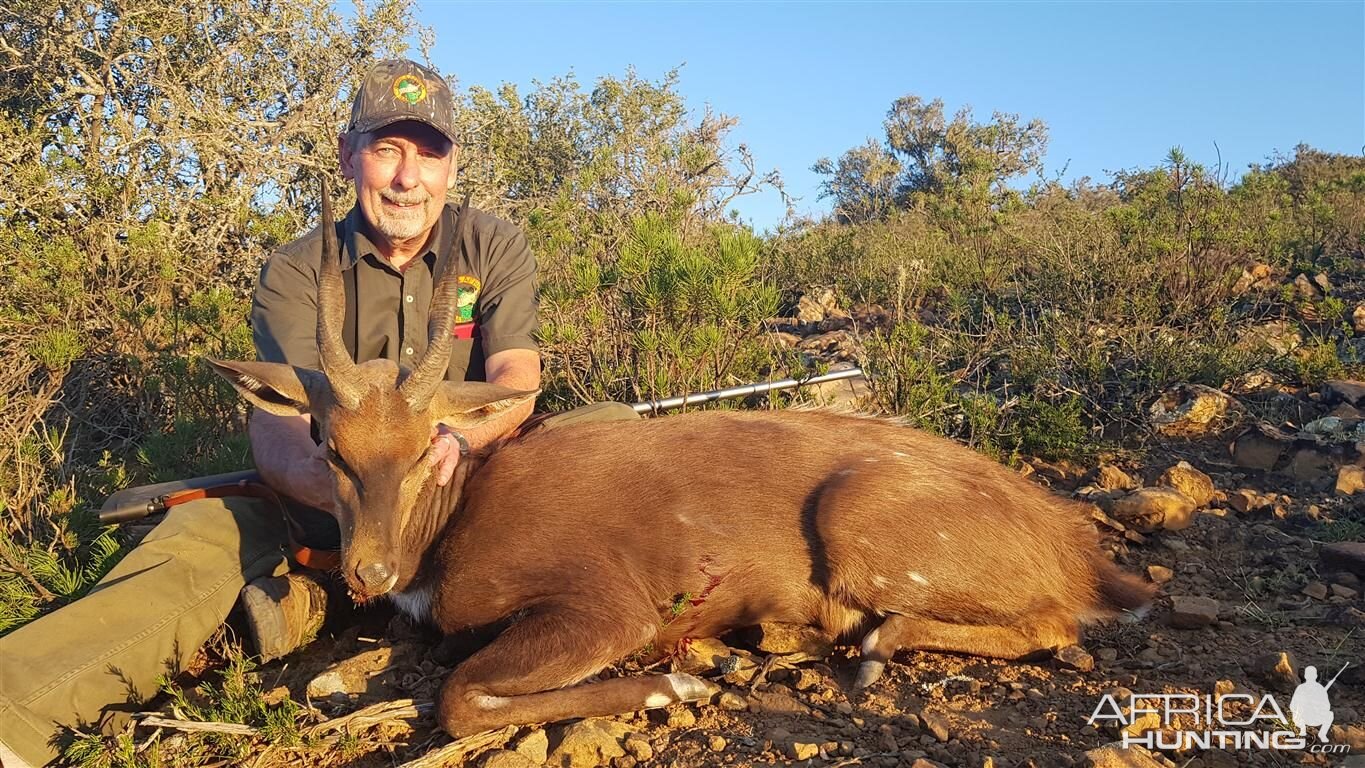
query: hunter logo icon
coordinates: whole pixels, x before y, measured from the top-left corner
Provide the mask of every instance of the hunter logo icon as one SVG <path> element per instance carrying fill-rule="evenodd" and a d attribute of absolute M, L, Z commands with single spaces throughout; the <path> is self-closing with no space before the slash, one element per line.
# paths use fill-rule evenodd
<path fill-rule="evenodd" d="M 482 284 L 474 275 L 459 275 L 457 279 L 457 323 L 467 323 L 472 321 L 476 302 Z"/>
<path fill-rule="evenodd" d="M 1327 734 L 1334 720 L 1327 691 L 1349 664 L 1348 662 L 1325 686 L 1317 681 L 1317 669 L 1313 666 L 1305 666 L 1304 671 L 1305 681 L 1297 687 L 1291 699 L 1290 708 L 1295 723 L 1301 736 L 1305 736 L 1308 729 L 1317 729 L 1320 742 L 1327 743 Z"/>
<path fill-rule="evenodd" d="M 394 81 L 393 90 L 395 97 L 405 101 L 410 105 L 415 105 L 427 97 L 427 89 L 424 81 L 415 75 L 406 74 L 399 77 Z"/>

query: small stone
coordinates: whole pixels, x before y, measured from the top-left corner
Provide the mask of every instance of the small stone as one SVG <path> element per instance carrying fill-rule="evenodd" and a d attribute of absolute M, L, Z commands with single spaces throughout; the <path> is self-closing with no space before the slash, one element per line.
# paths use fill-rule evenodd
<path fill-rule="evenodd" d="M 1162 768 L 1163 764 L 1156 759 L 1152 754 L 1142 747 L 1135 745 L 1124 747 L 1118 744 L 1112 744 L 1090 750 L 1085 753 L 1087 768 Z"/>
<path fill-rule="evenodd" d="M 1174 574 L 1171 569 L 1160 565 L 1148 565 L 1146 571 L 1148 576 L 1151 581 L 1156 584 L 1164 584 L 1168 582 L 1172 579 Z"/>
<path fill-rule="evenodd" d="M 1360 594 L 1357 590 L 1342 584 L 1335 583 L 1330 586 L 1331 595 L 1348 600 L 1353 600 Z"/>
<path fill-rule="evenodd" d="M 1312 448 L 1304 448 L 1295 453 L 1287 471 L 1297 480 L 1309 483 L 1316 483 L 1322 480 L 1329 478 L 1335 474 L 1336 464 L 1332 457 Z"/>
<path fill-rule="evenodd" d="M 1241 406 L 1227 394 L 1207 386 L 1195 384 L 1178 384 L 1165 391 L 1149 408 L 1149 418 L 1155 429 L 1162 434 L 1175 437 L 1202 437 L 1220 430 L 1231 411 L 1242 411 Z"/>
<path fill-rule="evenodd" d="M 878 745 L 881 750 L 885 752 L 895 752 L 899 750 L 899 745 L 893 727 L 889 724 L 884 724 L 878 727 Z"/>
<path fill-rule="evenodd" d="M 809 656 L 818 657 L 828 656 L 833 648 L 833 641 L 828 635 L 813 627 L 802 625 L 766 622 L 743 633 L 744 638 L 752 643 L 757 649 L 766 653 L 777 654 L 803 653 Z"/>
<path fill-rule="evenodd" d="M 626 752 L 636 759 L 642 762 L 649 761 L 653 756 L 654 752 L 652 747 L 649 742 L 645 737 L 638 734 L 631 734 L 624 739 L 623 746 Z"/>
<path fill-rule="evenodd" d="M 810 713 L 810 708 L 793 698 L 784 694 L 771 692 L 755 691 L 748 696 L 747 700 L 748 710 L 756 714 L 800 714 L 805 715 Z"/>
<path fill-rule="evenodd" d="M 542 763 L 536 763 L 526 756 L 518 752 L 505 750 L 496 750 L 487 754 L 482 764 L 483 768 L 538 768 Z"/>
<path fill-rule="evenodd" d="M 1346 380 L 1328 380 L 1323 384 L 1322 393 L 1324 400 L 1329 403 L 1344 402 L 1354 406 L 1360 405 L 1365 397 L 1365 382 Z"/>
<path fill-rule="evenodd" d="M 538 766 L 546 763 L 548 756 L 548 736 L 544 730 L 538 728 L 531 731 L 514 743 L 513 750 L 526 757 Z"/>
<path fill-rule="evenodd" d="M 407 643 L 397 645 L 376 647 L 334 663 L 307 683 L 307 696 L 320 699 L 334 695 L 351 696 L 395 686 L 402 671 L 412 668 L 417 653 L 415 645 Z"/>
<path fill-rule="evenodd" d="M 720 708 L 727 711 L 744 711 L 748 709 L 748 703 L 745 698 L 731 691 L 725 691 L 719 695 L 717 703 Z"/>
<path fill-rule="evenodd" d="M 1236 688 L 1235 684 L 1231 680 L 1221 679 L 1215 682 L 1214 689 L 1215 696 L 1224 696 L 1229 695 L 1235 692 Z"/>
<path fill-rule="evenodd" d="M 810 669 L 799 669 L 793 670 L 791 684 L 798 691 L 807 691 L 819 684 L 820 680 L 819 674 Z"/>
<path fill-rule="evenodd" d="M 1197 506 L 1194 501 L 1180 491 L 1166 487 L 1151 487 L 1139 489 L 1113 503 L 1110 513 L 1124 523 L 1146 533 L 1160 528 L 1168 530 L 1180 530 L 1189 526 L 1193 520 Z"/>
<path fill-rule="evenodd" d="M 723 737 L 719 735 L 712 735 L 708 737 L 708 746 L 711 751 L 716 752 L 722 752 L 726 749 L 727 743 Z"/>
<path fill-rule="evenodd" d="M 945 716 L 938 712 L 928 710 L 921 712 L 920 716 L 925 728 L 931 732 L 937 741 L 942 742 L 948 742 L 950 735 L 949 724 Z"/>
<path fill-rule="evenodd" d="M 1365 468 L 1354 465 L 1343 465 L 1338 472 L 1335 488 L 1337 495 L 1348 496 L 1365 489 Z"/>
<path fill-rule="evenodd" d="M 1060 666 L 1082 672 L 1091 672 L 1094 667 L 1094 658 L 1080 646 L 1070 645 L 1056 651 L 1055 657 Z"/>
<path fill-rule="evenodd" d="M 1319 558 L 1329 569 L 1349 572 L 1359 578 L 1365 578 L 1365 542 L 1342 542 L 1324 545 L 1319 552 Z"/>
<path fill-rule="evenodd" d="M 637 759 L 629 755 L 623 755 L 613 759 L 611 763 L 612 768 L 636 768 L 640 762 Z"/>
<path fill-rule="evenodd" d="M 1328 593 L 1328 586 L 1320 582 L 1314 582 L 1307 584 L 1301 591 L 1301 593 L 1316 600 L 1326 600 Z"/>
<path fill-rule="evenodd" d="M 1102 647 L 1097 650 L 1095 655 L 1101 662 L 1110 663 L 1116 661 L 1118 657 L 1119 653 L 1117 649 L 1110 647 Z"/>
<path fill-rule="evenodd" d="M 1300 682 L 1297 663 L 1291 654 L 1284 651 L 1262 654 L 1253 659 L 1250 670 L 1260 679 L 1276 690 L 1287 693 L 1296 690 Z"/>
<path fill-rule="evenodd" d="M 1272 470 L 1277 464 L 1289 445 L 1288 436 L 1282 436 L 1276 431 L 1259 427 L 1254 427 L 1240 434 L 1234 442 L 1232 448 L 1234 462 L 1241 467 L 1265 471 Z"/>
<path fill-rule="evenodd" d="M 820 749 L 818 744 L 814 743 L 798 741 L 793 741 L 787 745 L 786 752 L 788 757 L 794 760 L 807 760 L 812 759 L 818 756 Z"/>
<path fill-rule="evenodd" d="M 1192 629 L 1206 627 L 1217 621 L 1218 612 L 1220 607 L 1217 601 L 1209 598 L 1196 596 L 1178 595 L 1172 597 L 1172 610 L 1169 620 L 1170 626 L 1181 629 Z"/>
<path fill-rule="evenodd" d="M 603 719 L 586 719 L 564 727 L 560 741 L 548 757 L 547 763 L 558 768 L 596 768 L 609 762 L 614 758 L 626 755 L 621 743 L 630 731 L 630 727 L 622 723 Z"/>
<path fill-rule="evenodd" d="M 703 638 L 690 641 L 683 652 L 674 662 L 674 671 L 696 675 L 711 672 L 721 668 L 729 668 L 733 652 L 722 642 L 714 638 Z"/>
<path fill-rule="evenodd" d="M 1185 461 L 1179 463 L 1167 469 L 1158 480 L 1158 484 L 1176 489 L 1194 501 L 1197 507 L 1207 506 L 1212 500 L 1216 489 L 1211 478 Z"/>
<path fill-rule="evenodd" d="M 1317 299 L 1320 295 L 1320 291 L 1311 279 L 1305 274 L 1301 273 L 1295 277 L 1293 283 L 1300 297 L 1304 299 Z"/>
<path fill-rule="evenodd" d="M 1135 489 L 1139 484 L 1130 476 L 1120 468 L 1107 464 L 1099 466 L 1094 483 L 1101 489 L 1109 491 L 1116 490 L 1121 490 L 1125 491 Z"/>
<path fill-rule="evenodd" d="M 684 706 L 669 712 L 666 725 L 670 728 L 686 728 L 696 725 L 696 717 L 692 710 Z"/>

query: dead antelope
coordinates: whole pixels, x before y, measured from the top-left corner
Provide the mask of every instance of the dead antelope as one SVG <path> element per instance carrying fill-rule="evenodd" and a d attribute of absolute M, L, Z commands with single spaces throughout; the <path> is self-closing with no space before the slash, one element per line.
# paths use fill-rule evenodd
<path fill-rule="evenodd" d="M 665 653 L 686 639 L 710 637 L 765 621 L 814 625 L 835 636 L 861 638 L 860 688 L 874 682 L 897 649 L 926 649 L 1014 659 L 1077 642 L 1080 621 L 1143 605 L 1151 590 L 1104 557 L 1083 508 L 946 439 L 874 419 L 817 412 L 697 412 L 648 421 L 594 424 L 537 432 L 465 458 L 451 484 L 438 489 L 424 455 L 434 422 L 464 428 L 536 394 L 443 381 L 456 296 L 454 270 L 446 270 L 437 292 L 430 352 L 411 373 L 384 359 L 355 365 L 340 341 L 343 305 L 330 205 L 324 204 L 317 335 L 322 372 L 264 363 L 214 362 L 215 367 L 252 403 L 276 414 L 311 414 L 329 448 L 343 542 L 342 574 L 359 600 L 390 595 L 401 607 L 451 633 L 475 627 L 504 626 L 497 638 L 457 667 L 443 686 L 438 713 L 445 731 L 460 735 L 516 724 L 605 715 L 710 698 L 711 685 L 682 672 L 583 682 L 607 666 L 648 646 Z M 685 594 L 693 604 L 676 618 L 671 608 Z"/>

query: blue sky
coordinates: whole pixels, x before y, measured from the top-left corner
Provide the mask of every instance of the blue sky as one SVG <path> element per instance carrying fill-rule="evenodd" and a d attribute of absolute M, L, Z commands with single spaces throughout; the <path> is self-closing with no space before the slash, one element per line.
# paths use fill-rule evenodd
<path fill-rule="evenodd" d="M 882 120 L 893 99 L 906 94 L 943 99 L 950 112 L 969 104 L 980 120 L 999 110 L 1042 119 L 1051 127 L 1047 172 L 1105 180 L 1107 171 L 1159 164 L 1170 147 L 1180 145 L 1192 159 L 1212 167 L 1220 156 L 1234 176 L 1251 164 L 1302 142 L 1333 152 L 1361 153 L 1365 144 L 1365 1 L 1315 3 L 1170 2 L 1158 3 L 846 3 L 418 2 L 417 19 L 437 33 L 432 61 L 443 74 L 456 76 L 461 87 L 512 82 L 525 87 L 572 71 L 586 88 L 599 76 L 624 73 L 629 65 L 651 80 L 681 66 L 680 91 L 698 114 L 706 106 L 741 119 L 730 139 L 748 144 L 761 169 L 778 168 L 801 213 L 826 212 L 811 165 L 881 134 Z M 734 206 L 760 230 L 777 225 L 785 210 L 776 193 L 743 198 Z"/>

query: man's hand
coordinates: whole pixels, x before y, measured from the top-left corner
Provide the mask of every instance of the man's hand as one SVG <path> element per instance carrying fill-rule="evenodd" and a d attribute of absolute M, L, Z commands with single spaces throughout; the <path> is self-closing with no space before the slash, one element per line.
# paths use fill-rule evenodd
<path fill-rule="evenodd" d="M 442 487 L 448 484 L 462 456 L 462 448 L 460 440 L 456 436 L 456 432 L 443 424 L 437 424 L 432 431 L 432 448 L 429 458 L 429 463 L 436 468 L 437 484 Z"/>

